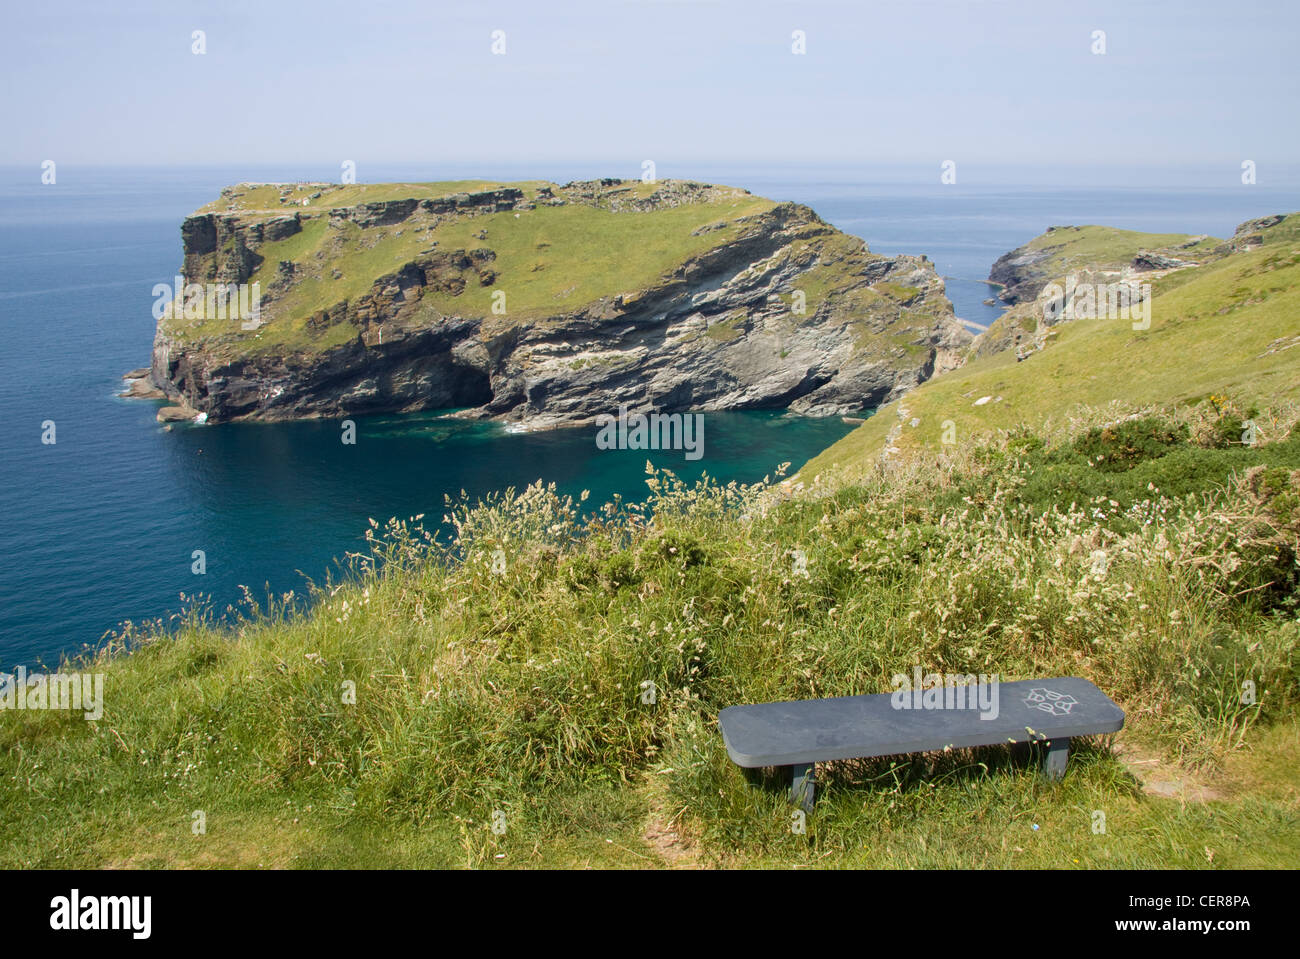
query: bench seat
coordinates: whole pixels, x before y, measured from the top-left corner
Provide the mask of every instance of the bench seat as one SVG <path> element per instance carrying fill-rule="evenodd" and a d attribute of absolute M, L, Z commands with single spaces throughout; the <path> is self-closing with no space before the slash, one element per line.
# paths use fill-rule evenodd
<path fill-rule="evenodd" d="M 1090 681 L 1076 677 L 1004 682 L 991 686 L 964 688 L 965 708 L 898 708 L 898 698 L 913 706 L 913 693 L 889 693 L 735 706 L 720 710 L 718 720 L 729 757 L 745 768 L 790 766 L 793 776 L 792 798 L 809 810 L 812 804 L 814 764 L 820 762 L 1019 742 L 1044 742 L 1050 745 L 1045 765 L 1050 776 L 1063 776 L 1071 737 L 1112 733 L 1122 729 L 1125 714 Z M 980 703 L 996 703 L 996 709 L 980 710 Z"/>

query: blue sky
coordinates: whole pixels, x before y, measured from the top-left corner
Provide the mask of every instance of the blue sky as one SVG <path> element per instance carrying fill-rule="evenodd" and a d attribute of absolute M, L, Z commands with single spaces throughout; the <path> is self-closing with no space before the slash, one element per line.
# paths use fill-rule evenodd
<path fill-rule="evenodd" d="M 1300 33 L 1300 4 L 1288 2 L 940 2 L 708 2 L 704 0 L 607 0 L 589 3 L 307 2 L 66 2 L 9 4 L 0 55 L 5 84 L 0 164 L 122 164 L 337 163 L 354 159 L 362 180 L 368 165 L 487 160 L 499 165 L 562 160 L 611 163 L 630 177 L 652 158 L 661 177 L 692 163 L 856 165 L 966 163 L 1238 167 L 1247 158 L 1261 169 L 1300 162 L 1300 76 L 1293 44 Z M 491 53 L 493 30 L 505 31 L 506 55 Z M 790 52 L 794 30 L 805 31 L 807 54 Z M 205 31 L 207 53 L 192 53 L 193 30 Z M 1106 31 L 1106 54 L 1092 53 L 1094 30 Z"/>

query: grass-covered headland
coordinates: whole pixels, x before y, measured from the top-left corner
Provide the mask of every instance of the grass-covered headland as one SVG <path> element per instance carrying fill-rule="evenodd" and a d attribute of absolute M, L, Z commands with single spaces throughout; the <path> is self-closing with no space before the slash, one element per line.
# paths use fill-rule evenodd
<path fill-rule="evenodd" d="M 135 627 L 92 659 L 64 667 L 105 673 L 103 718 L 40 710 L 0 712 L 0 863 L 9 866 L 821 865 L 1110 867 L 1293 865 L 1300 860 L 1300 334 L 1300 215 L 1246 223 L 1231 243 L 1154 278 L 1148 325 L 1100 316 L 1059 324 L 1022 363 L 1008 348 L 974 350 L 966 363 L 909 391 L 800 470 L 796 478 L 748 487 L 684 486 L 671 475 L 653 472 L 642 504 L 572 502 L 541 486 L 447 509 L 452 538 L 436 541 L 416 519 L 378 524 L 346 580 L 314 588 L 306 611 L 284 596 L 224 627 L 196 604 L 172 633 L 158 625 Z M 1127 711 L 1126 728 L 1108 741 L 1076 742 L 1064 782 L 1048 782 L 1025 750 L 1012 746 L 819 766 L 818 804 L 803 833 L 794 830 L 782 778 L 743 772 L 726 758 L 716 714 L 730 704 L 889 691 L 893 674 L 923 673 L 999 674 L 1005 680 L 1067 675 L 1087 676 Z"/>
<path fill-rule="evenodd" d="M 315 866 L 776 864 L 914 866 L 1221 866 L 1294 864 L 1300 856 L 1297 538 L 1300 533 L 1300 435 L 1294 413 L 1242 410 L 1220 397 L 1171 411 L 1083 412 L 1070 427 L 1007 430 L 930 457 L 898 458 L 841 481 L 688 489 L 668 474 L 650 474 L 648 502 L 595 510 L 539 487 L 449 509 L 456 540 L 440 546 L 415 521 L 378 524 L 350 580 L 318 588 L 311 611 L 287 617 L 250 609 L 234 628 L 217 627 L 196 607 L 174 635 L 150 639 L 148 627 L 76 668 L 106 672 L 104 718 L 33 711 L 0 715 L 0 860 L 7 866 Z M 1128 712 L 1117 741 L 1077 746 L 1062 784 L 1041 778 L 1033 757 L 1012 747 L 826 765 L 806 834 L 794 833 L 782 780 L 743 772 L 728 761 L 714 719 L 731 703 L 883 691 L 917 664 L 927 672 L 1000 673 L 1004 680 L 1062 674 L 1090 677 Z M 1242 417 L 1255 412 L 1256 444 L 1240 443 Z"/>

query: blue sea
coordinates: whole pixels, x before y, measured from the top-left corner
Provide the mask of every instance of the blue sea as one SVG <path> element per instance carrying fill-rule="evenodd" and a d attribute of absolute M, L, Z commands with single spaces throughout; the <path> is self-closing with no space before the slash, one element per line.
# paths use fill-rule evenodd
<path fill-rule="evenodd" d="M 784 461 L 796 467 L 851 429 L 839 419 L 794 419 L 770 413 L 709 414 L 704 459 L 688 463 L 680 453 L 599 451 L 588 429 L 512 435 L 492 424 L 453 422 L 428 414 L 360 420 L 358 446 L 342 446 L 337 423 L 237 424 L 165 430 L 153 420 L 157 403 L 118 399 L 124 371 L 148 364 L 153 331 L 153 285 L 170 282 L 181 262 L 180 223 L 233 182 L 336 179 L 332 166 L 153 169 L 60 167 L 54 185 L 43 185 L 36 165 L 0 169 L 0 438 L 0 670 L 46 663 L 95 644 L 124 621 L 163 618 L 182 608 L 181 595 L 204 594 L 219 609 L 239 600 L 246 585 L 259 597 L 322 581 L 344 553 L 361 549 L 369 518 L 442 516 L 445 493 L 477 495 L 542 479 L 571 494 L 590 489 L 593 501 L 644 496 L 645 460 L 692 478 L 704 471 L 721 480 L 757 481 Z M 765 196 L 808 204 L 835 226 L 865 239 L 876 253 L 927 253 L 944 276 L 958 316 L 978 327 L 1000 314 L 985 278 L 994 259 L 1053 225 L 1081 223 L 1226 236 L 1243 219 L 1300 208 L 1294 185 L 1242 187 L 1229 172 L 1135 185 L 1122 176 L 1098 182 L 1027 182 L 1012 171 L 946 186 L 890 171 L 701 168 L 659 173 L 743 186 Z M 464 177 L 574 179 L 635 173 L 580 165 L 519 169 L 487 164 L 475 168 L 398 167 L 366 169 L 363 180 L 435 180 Z M 57 443 L 41 444 L 42 423 L 55 422 Z M 195 549 L 206 554 L 206 574 L 191 572 Z"/>

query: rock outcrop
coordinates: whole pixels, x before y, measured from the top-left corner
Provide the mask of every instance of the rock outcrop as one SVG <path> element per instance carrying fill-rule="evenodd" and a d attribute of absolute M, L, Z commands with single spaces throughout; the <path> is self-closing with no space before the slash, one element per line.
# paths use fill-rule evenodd
<path fill-rule="evenodd" d="M 1224 254 L 1255 249 L 1263 245 L 1267 234 L 1288 219 L 1287 215 L 1275 214 L 1246 221 L 1236 227 L 1234 234 L 1220 250 Z"/>
<path fill-rule="evenodd" d="M 1044 285 L 1051 277 L 1050 264 L 1054 255 L 1062 249 L 1062 245 L 1046 245 L 1033 250 L 1026 246 L 1018 248 L 1003 255 L 993 264 L 988 279 L 1001 287 L 998 295 L 1001 300 L 1012 305 L 1036 298 Z M 1046 236 L 1056 231 L 1057 227 L 1049 227 Z"/>
<path fill-rule="evenodd" d="M 1237 253 L 1251 251 L 1266 245 L 1293 242 L 1300 236 L 1300 216 L 1280 214 L 1253 219 L 1240 224 L 1226 243 L 1206 235 L 1148 234 L 1095 226 L 1052 227 L 1028 243 L 998 258 L 989 278 L 1005 285 L 1001 297 L 1013 306 L 976 339 L 971 355 L 982 357 L 1014 349 L 1018 359 L 1025 359 L 1045 348 L 1056 335 L 1055 326 L 1070 319 L 1091 318 L 1117 307 L 1121 318 L 1133 319 L 1133 311 L 1145 303 L 1154 281 L 1175 272 L 1201 267 Z M 1078 304 L 1080 290 L 1085 304 Z"/>
<path fill-rule="evenodd" d="M 1028 243 L 1003 255 L 992 266 L 988 279 L 1002 287 L 998 297 L 1010 305 L 1032 302 L 1039 297 L 1045 285 L 1073 274 L 1106 272 L 1118 276 L 1164 272 L 1195 266 L 1220 255 L 1221 242 L 1205 235 L 1154 234 L 1090 225 L 1086 226 L 1054 226 Z"/>
<path fill-rule="evenodd" d="M 941 280 L 925 256 L 877 256 L 800 205 L 767 201 L 741 190 L 695 183 L 603 180 L 563 185 L 522 184 L 440 191 L 435 185 L 240 185 L 182 226 L 185 284 L 259 284 L 260 312 L 253 321 L 193 314 L 178 303 L 174 316 L 159 320 L 150 377 L 177 405 L 206 414 L 208 421 L 300 418 L 447 408 L 535 428 L 581 423 L 620 406 L 667 411 L 777 408 L 815 415 L 849 414 L 885 403 L 939 371 L 958 365 L 971 336 L 954 318 Z"/>

